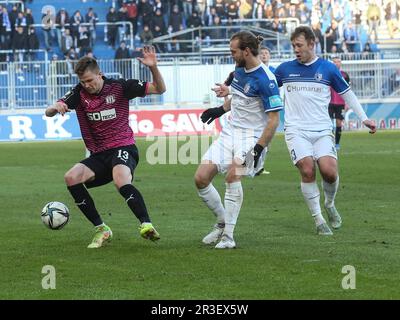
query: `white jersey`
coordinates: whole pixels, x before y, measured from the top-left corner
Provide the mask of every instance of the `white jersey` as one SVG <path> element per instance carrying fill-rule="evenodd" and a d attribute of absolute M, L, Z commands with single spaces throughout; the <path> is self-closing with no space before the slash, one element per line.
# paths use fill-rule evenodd
<path fill-rule="evenodd" d="M 237 128 L 254 130 L 255 134 L 260 134 L 265 128 L 267 120 L 267 113 L 273 111 L 278 111 L 283 109 L 283 104 L 279 94 L 279 91 L 275 76 L 268 67 L 261 63 L 260 65 L 252 69 L 248 70 L 237 67 L 234 73 L 234 78 L 231 84 L 232 101 L 231 102 L 231 114 L 228 121 L 231 126 Z"/>
<path fill-rule="evenodd" d="M 276 78 L 279 86 L 283 86 L 285 111 L 285 129 L 290 128 L 295 128 L 308 131 L 320 131 L 332 128 L 332 122 L 329 116 L 328 107 L 331 97 L 330 86 L 338 93 L 342 94 L 351 89 L 336 66 L 332 62 L 317 58 L 309 64 L 302 64 L 295 60 L 285 62 L 278 66 L 275 72 Z"/>

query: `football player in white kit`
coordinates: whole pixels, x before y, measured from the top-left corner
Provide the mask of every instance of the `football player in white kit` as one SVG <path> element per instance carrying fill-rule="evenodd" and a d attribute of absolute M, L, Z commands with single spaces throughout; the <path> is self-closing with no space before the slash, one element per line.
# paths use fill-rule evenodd
<path fill-rule="evenodd" d="M 279 86 L 283 87 L 285 111 L 285 122 L 284 126 L 286 143 L 293 163 L 297 166 L 301 176 L 301 189 L 306 203 L 316 224 L 317 234 L 322 235 L 331 235 L 332 232 L 321 213 L 319 188 L 316 182 L 316 166 L 318 168 L 322 177 L 322 186 L 325 198 L 324 204 L 331 227 L 337 229 L 341 227 L 342 220 L 335 206 L 335 197 L 338 189 L 339 181 L 334 135 L 332 133 L 332 124 L 328 112 L 328 107 L 330 100 L 330 87 L 340 94 L 347 104 L 357 115 L 365 126 L 369 128 L 371 133 L 376 133 L 376 126 L 366 115 L 355 95 L 334 64 L 329 61 L 317 57 L 314 50 L 315 36 L 311 28 L 299 25 L 291 35 L 291 40 L 296 59 L 281 64 L 274 72 Z"/>
<path fill-rule="evenodd" d="M 219 138 L 213 143 L 204 155 L 195 175 L 195 183 L 200 197 L 217 218 L 217 222 L 212 231 L 202 239 L 204 244 L 216 244 L 215 249 L 236 248 L 233 234 L 243 199 L 243 192 L 241 182 L 242 176 L 253 176 L 263 165 L 267 147 L 272 139 L 279 124 L 279 112 L 283 107 L 276 79 L 272 72 L 258 58 L 259 45 L 263 39 L 243 30 L 233 35 L 230 41 L 230 48 L 231 54 L 236 63 L 234 78 L 231 85 L 232 97 L 226 100 L 223 106 L 207 109 L 201 116 L 202 121 L 209 123 L 222 115 L 229 110 L 232 110 L 227 123 L 223 128 Z M 224 205 L 218 192 L 211 182 L 218 172 L 225 174 L 226 187 Z"/>

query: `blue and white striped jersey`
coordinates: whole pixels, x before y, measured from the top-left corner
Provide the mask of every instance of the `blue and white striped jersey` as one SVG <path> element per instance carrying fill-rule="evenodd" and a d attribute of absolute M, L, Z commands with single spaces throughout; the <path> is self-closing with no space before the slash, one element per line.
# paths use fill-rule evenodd
<path fill-rule="evenodd" d="M 231 116 L 229 120 L 230 124 L 236 127 L 247 129 L 252 129 L 256 132 L 262 132 L 265 127 L 267 119 L 267 113 L 273 111 L 278 111 L 283 109 L 283 104 L 279 92 L 278 84 L 274 75 L 266 65 L 262 64 L 250 70 L 240 67 L 236 67 L 233 80 L 231 86 L 232 99 L 231 104 Z"/>
<path fill-rule="evenodd" d="M 331 96 L 330 87 L 340 94 L 347 92 L 350 88 L 337 67 L 332 62 L 318 58 L 308 64 L 302 64 L 295 60 L 283 63 L 277 67 L 275 74 L 279 87 L 283 86 L 285 113 L 285 128 L 297 128 L 309 131 L 319 131 L 332 128 L 332 123 L 328 113 L 328 107 Z"/>

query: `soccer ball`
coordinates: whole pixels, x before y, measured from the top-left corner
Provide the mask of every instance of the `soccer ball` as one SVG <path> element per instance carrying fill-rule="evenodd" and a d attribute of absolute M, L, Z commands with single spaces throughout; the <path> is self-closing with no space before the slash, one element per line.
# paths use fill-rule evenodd
<path fill-rule="evenodd" d="M 41 215 L 42 222 L 49 228 L 53 230 L 58 230 L 64 227 L 68 223 L 69 219 L 69 210 L 66 205 L 60 202 L 53 201 L 55 202 L 50 202 L 46 204 L 42 210 Z"/>

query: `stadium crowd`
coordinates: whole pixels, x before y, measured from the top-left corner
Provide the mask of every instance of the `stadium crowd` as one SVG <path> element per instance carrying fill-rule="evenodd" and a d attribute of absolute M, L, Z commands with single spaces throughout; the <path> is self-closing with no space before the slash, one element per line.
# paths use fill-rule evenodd
<path fill-rule="evenodd" d="M 81 57 L 94 49 L 99 34 L 98 21 L 111 23 L 104 28 L 104 42 L 116 51 L 116 58 L 130 58 L 131 47 L 121 56 L 120 43 L 127 40 L 132 35 L 139 46 L 150 43 L 155 38 L 190 28 L 219 26 L 232 27 L 240 25 L 242 19 L 250 19 L 260 27 L 289 35 L 296 25 L 292 19 L 296 19 L 301 24 L 311 25 L 317 39 L 316 53 L 346 53 L 368 51 L 372 44 L 379 40 L 378 29 L 379 25 L 385 25 L 392 39 L 399 32 L 400 0 L 372 0 L 368 1 L 350 0 L 184 0 L 80 0 L 87 3 L 93 2 L 93 7 L 82 13 L 80 9 L 70 13 L 64 8 L 49 9 L 42 14 L 41 22 L 35 21 L 30 6 L 35 0 L 24 0 L 24 10 L 18 5 L 0 4 L 0 50 L 26 50 L 27 53 L 1 54 L 0 61 L 13 60 L 31 60 L 36 58 L 33 50 L 43 48 L 51 52 L 55 47 L 59 53 L 68 58 Z M 216 40 L 229 38 L 230 33 L 225 33 L 219 28 L 206 30 L 198 40 L 216 44 Z M 105 15 L 105 21 L 100 21 L 95 9 L 95 2 L 104 1 L 110 4 L 109 10 Z M 159 51 L 164 52 L 191 50 L 187 47 L 176 45 L 159 45 Z M 173 39 L 177 40 L 188 40 L 191 34 L 182 34 Z M 131 23 L 132 27 L 120 25 L 112 24 L 125 21 Z M 362 41 L 363 33 L 369 36 Z"/>

